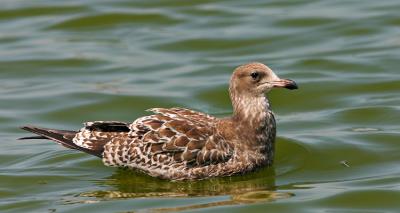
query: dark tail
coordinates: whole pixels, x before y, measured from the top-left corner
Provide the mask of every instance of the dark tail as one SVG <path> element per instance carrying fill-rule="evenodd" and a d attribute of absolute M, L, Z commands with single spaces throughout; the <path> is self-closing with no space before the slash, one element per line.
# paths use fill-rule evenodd
<path fill-rule="evenodd" d="M 102 153 L 96 152 L 96 151 L 84 148 L 77 145 L 73 142 L 73 139 L 78 132 L 74 131 L 64 130 L 58 130 L 54 129 L 42 128 L 31 126 L 24 126 L 20 128 L 22 129 L 31 132 L 40 136 L 32 136 L 19 138 L 19 140 L 32 139 L 48 139 L 56 142 L 68 148 L 77 150 L 82 151 L 87 153 L 101 158 L 102 157 Z"/>

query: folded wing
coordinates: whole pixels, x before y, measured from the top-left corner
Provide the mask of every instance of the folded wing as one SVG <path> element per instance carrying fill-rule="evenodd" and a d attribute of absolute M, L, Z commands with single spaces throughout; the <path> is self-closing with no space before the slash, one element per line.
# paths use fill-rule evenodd
<path fill-rule="evenodd" d="M 112 166 L 126 166 L 139 169 L 153 176 L 160 176 L 168 170 L 177 169 L 185 170 L 190 168 L 225 162 L 231 158 L 233 148 L 223 138 L 214 133 L 216 118 L 203 113 L 181 108 L 172 108 L 168 109 L 160 108 L 151 109 L 155 114 L 143 117 L 138 119 L 129 126 L 130 130 L 128 137 L 115 139 L 105 145 L 104 157 L 103 160 L 105 164 Z"/>

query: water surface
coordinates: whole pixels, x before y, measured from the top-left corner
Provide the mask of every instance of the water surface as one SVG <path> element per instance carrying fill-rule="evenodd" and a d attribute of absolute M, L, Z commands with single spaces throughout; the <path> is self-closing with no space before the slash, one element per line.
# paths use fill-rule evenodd
<path fill-rule="evenodd" d="M 7 212 L 177 212 L 398 212 L 400 196 L 400 126 L 400 72 L 400 2 L 393 0 L 374 1 L 370 0 L 328 1 L 309 0 L 289 1 L 91 1 L 26 1 L 2 0 L 0 14 L 0 212 Z M 69 150 L 49 141 L 17 141 L 16 138 L 28 135 L 17 127 L 28 124 L 65 129 L 79 129 L 82 122 L 93 120 L 114 120 L 131 121 L 146 114 L 146 108 L 179 106 L 199 110 L 217 116 L 226 116 L 232 112 L 227 90 L 228 81 L 233 68 L 251 61 L 267 63 L 279 76 L 296 80 L 300 86 L 298 91 L 276 90 L 270 96 L 278 124 L 277 152 L 274 166 L 248 175 L 193 182 L 176 182 L 162 181 L 130 171 L 106 167 L 95 157 Z"/>

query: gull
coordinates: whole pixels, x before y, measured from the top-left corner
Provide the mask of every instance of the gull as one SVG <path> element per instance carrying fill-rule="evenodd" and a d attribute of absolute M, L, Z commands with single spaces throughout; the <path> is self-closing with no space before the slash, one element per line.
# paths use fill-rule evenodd
<path fill-rule="evenodd" d="M 200 112 L 183 108 L 155 108 L 149 109 L 153 114 L 141 117 L 130 123 L 115 121 L 96 121 L 84 123 L 84 127 L 78 131 L 60 130 L 28 126 L 20 127 L 39 136 L 24 137 L 19 139 L 46 139 L 54 141 L 66 147 L 84 152 L 101 158 L 105 166 L 124 167 L 136 170 L 157 178 L 173 180 L 194 180 L 225 176 L 229 176 L 248 173 L 259 168 L 272 165 L 275 151 L 276 121 L 266 94 L 274 88 L 298 89 L 297 85 L 293 80 L 280 78 L 268 67 L 262 63 L 254 62 L 239 66 L 234 71 L 230 79 L 229 92 L 233 108 L 231 117 L 219 118 Z"/>

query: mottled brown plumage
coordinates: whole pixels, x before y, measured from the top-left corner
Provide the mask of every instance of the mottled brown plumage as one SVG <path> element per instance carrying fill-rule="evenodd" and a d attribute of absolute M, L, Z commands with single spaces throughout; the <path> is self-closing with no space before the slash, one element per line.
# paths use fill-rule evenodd
<path fill-rule="evenodd" d="M 128 123 L 113 121 L 104 121 L 88 122 L 79 132 L 56 130 L 33 127 L 22 127 L 24 129 L 40 135 L 38 139 L 51 139 L 69 148 L 76 149 L 101 157 L 105 165 L 132 168 L 155 177 L 174 180 L 195 179 L 202 179 L 219 176 L 228 176 L 248 172 L 262 166 L 272 165 L 274 155 L 274 143 L 276 132 L 276 126 L 274 117 L 265 94 L 275 87 L 284 87 L 290 89 L 297 89 L 297 85 L 291 80 L 280 79 L 266 66 L 260 63 L 250 63 L 236 68 L 231 78 L 229 89 L 233 107 L 233 116 L 226 118 L 217 118 L 206 114 L 183 108 L 154 108 L 149 110 L 154 114 L 139 118 L 132 123 Z M 31 139 L 36 137 L 27 137 L 26 139 Z"/>

